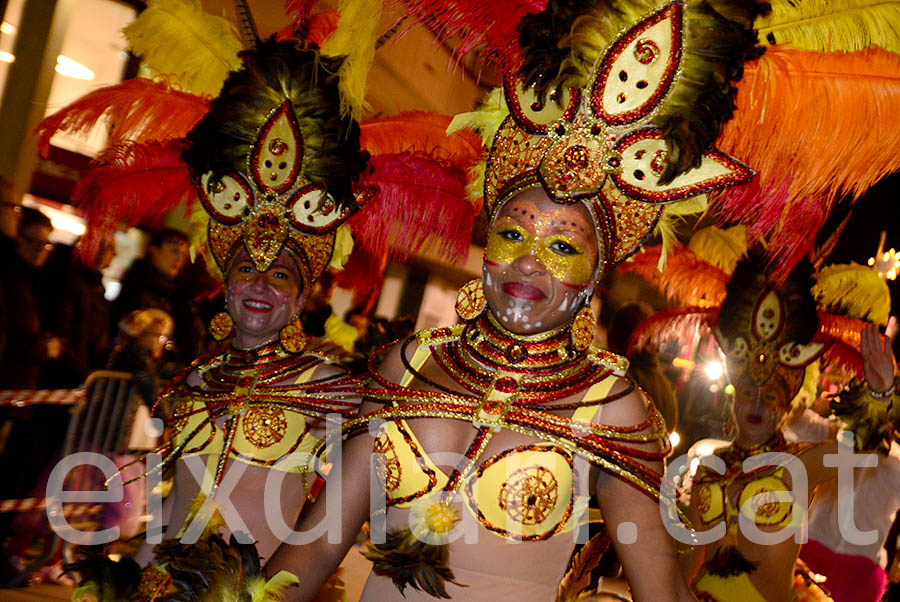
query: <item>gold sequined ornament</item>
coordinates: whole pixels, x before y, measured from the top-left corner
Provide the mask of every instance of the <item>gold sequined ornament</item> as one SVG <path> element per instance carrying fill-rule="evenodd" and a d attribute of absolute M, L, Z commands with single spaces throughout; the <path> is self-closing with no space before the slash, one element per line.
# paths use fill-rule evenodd
<path fill-rule="evenodd" d="M 281 346 L 289 353 L 300 353 L 306 348 L 307 340 L 305 333 L 303 331 L 301 321 L 297 319 L 288 324 L 281 329 L 279 334 Z"/>
<path fill-rule="evenodd" d="M 209 325 L 208 330 L 211 336 L 217 341 L 222 341 L 228 338 L 233 330 L 234 324 L 232 317 L 227 312 L 223 311 L 216 314 L 212 319 Z"/>
<path fill-rule="evenodd" d="M 570 333 L 573 347 L 580 352 L 588 349 L 593 339 L 595 320 L 593 313 L 589 305 L 585 305 L 576 315 L 573 321 Z"/>
<path fill-rule="evenodd" d="M 459 290 L 455 307 L 457 313 L 460 318 L 466 321 L 472 320 L 479 316 L 484 310 L 486 306 L 486 300 L 481 279 L 477 278 L 469 281 Z"/>

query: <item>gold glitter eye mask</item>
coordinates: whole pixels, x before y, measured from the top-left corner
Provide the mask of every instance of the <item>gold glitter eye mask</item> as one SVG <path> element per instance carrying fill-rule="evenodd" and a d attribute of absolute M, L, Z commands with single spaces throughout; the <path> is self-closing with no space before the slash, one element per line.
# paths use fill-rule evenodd
<path fill-rule="evenodd" d="M 593 267 L 582 245 L 569 236 L 556 233 L 541 237 L 533 234 L 520 226 L 508 222 L 499 225 L 489 234 L 485 254 L 486 259 L 501 264 L 510 264 L 525 255 L 532 254 L 539 259 L 553 277 L 567 284 L 580 285 L 588 282 L 593 273 Z M 560 253 L 552 247 L 557 243 L 566 243 L 578 252 L 574 254 Z M 520 240 L 511 240 L 503 235 L 512 232 L 518 233 Z"/>

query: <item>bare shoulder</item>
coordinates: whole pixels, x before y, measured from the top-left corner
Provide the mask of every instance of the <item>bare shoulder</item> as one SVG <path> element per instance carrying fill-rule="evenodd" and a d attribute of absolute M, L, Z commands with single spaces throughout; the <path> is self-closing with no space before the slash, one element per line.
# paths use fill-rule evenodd
<path fill-rule="evenodd" d="M 646 421 L 654 410 L 652 405 L 647 396 L 626 377 L 612 375 L 608 378 L 616 379 L 608 394 L 613 400 L 603 404 L 593 418 L 594 423 L 612 426 L 625 426 L 636 425 Z"/>
<path fill-rule="evenodd" d="M 386 351 L 376 369 L 379 375 L 384 379 L 390 382 L 399 384 L 406 370 L 406 366 L 419 347 L 418 343 L 415 337 L 410 337 L 409 339 L 397 341 Z"/>

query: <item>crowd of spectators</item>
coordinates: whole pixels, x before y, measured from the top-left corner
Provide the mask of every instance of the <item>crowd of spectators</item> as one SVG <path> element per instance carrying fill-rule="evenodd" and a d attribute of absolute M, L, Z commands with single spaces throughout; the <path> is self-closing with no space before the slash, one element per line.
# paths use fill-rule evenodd
<path fill-rule="evenodd" d="M 116 346 L 120 349 L 112 357 L 114 363 L 122 363 L 123 351 L 134 338 L 121 328 L 125 319 L 138 310 L 158 310 L 175 323 L 173 333 L 166 336 L 165 355 L 155 359 L 171 366 L 185 365 L 196 356 L 201 343 L 203 329 L 190 286 L 183 286 L 180 277 L 188 263 L 189 238 L 177 230 L 167 229 L 151 234 L 145 257 L 136 259 L 122 276 L 120 293 L 114 301 L 107 300 L 101 274 L 117 253 L 113 236 L 103 238 L 91 254 L 82 253 L 78 246 L 54 244 L 49 240 L 54 225 L 42 211 L 15 203 L 12 186 L 4 180 L 0 184 L 0 389 L 57 389 L 79 387 L 91 371 L 112 367 L 110 360 Z"/>

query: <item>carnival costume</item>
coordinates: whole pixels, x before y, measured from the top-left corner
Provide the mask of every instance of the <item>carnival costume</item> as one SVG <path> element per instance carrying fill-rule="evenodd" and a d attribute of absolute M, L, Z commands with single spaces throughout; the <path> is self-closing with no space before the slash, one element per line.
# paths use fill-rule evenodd
<path fill-rule="evenodd" d="M 745 229 L 740 227 L 725 232 L 712 227 L 698 232 L 686 247 L 678 247 L 669 255 L 664 273 L 656 269 L 662 249 L 651 249 L 620 269 L 637 273 L 658 285 L 671 301 L 694 306 L 665 310 L 645 321 L 632 336 L 632 345 L 641 349 L 669 339 L 684 339 L 692 333 L 714 334 L 727 359 L 730 379 L 744 375 L 758 388 L 773 381 L 785 394 L 785 403 L 778 410 L 786 413 L 806 399 L 799 394 L 811 369 L 819 363 L 835 378 L 861 377 L 862 364 L 858 349 L 864 317 L 884 325 L 891 303 L 885 282 L 872 269 L 852 264 L 821 267 L 812 278 L 802 275 L 803 267 L 782 285 L 774 285 L 759 259 L 740 259 L 746 254 Z M 808 442 L 787 442 L 779 429 L 771 440 L 750 450 L 733 443 L 713 453 L 725 462 L 725 474 L 701 465 L 692 479 L 691 500 L 700 515 L 698 529 L 708 529 L 725 519 L 726 537 L 693 586 L 701 600 L 764 600 L 749 579 L 758 564 L 746 560 L 737 548 L 739 514 L 745 510 L 758 527 L 783 528 L 806 516 L 807 508 L 793 508 L 793 503 L 773 497 L 768 503 L 764 497 L 775 492 L 791 492 L 790 482 L 785 480 L 786 466 L 766 466 L 744 473 L 742 461 L 755 454 L 773 452 L 797 455 L 815 444 Z M 801 570 L 794 577 L 794 596 L 824 596 Z M 858 449 L 873 449 L 860 428 L 848 420 L 848 427 L 858 434 Z M 887 405 L 872 406 L 871 419 L 884 424 Z M 760 494 L 748 507 L 743 503 Z"/>
<path fill-rule="evenodd" d="M 295 262 L 301 275 L 301 290 L 309 291 L 323 270 L 355 262 L 347 220 L 355 213 L 356 249 L 364 262 L 374 256 L 412 257 L 424 245 L 435 243 L 451 259 L 469 246 L 473 213 L 463 196 L 464 168 L 481 147 L 474 136 L 443 134 L 449 119 L 420 113 L 371 121 L 364 135 L 353 115 L 363 110 L 361 88 L 374 52 L 380 8 L 365 2 L 345 3 L 343 17 L 332 11 L 311 15 L 311 6 L 298 8 L 297 21 L 276 39 L 258 40 L 246 5 L 239 4 L 246 50 L 228 22 L 202 13 L 196 4 L 177 0 L 157 0 L 127 29 L 134 49 L 147 55 L 150 68 L 172 76 L 154 81 L 138 79 L 92 93 L 43 122 L 36 131 L 44 146 L 57 130 L 81 131 L 107 116 L 111 123 L 111 144 L 76 190 L 76 198 L 90 197 L 86 217 L 96 227 L 117 227 L 120 221 L 135 223 L 168 211 L 180 198 L 199 199 L 204 227 L 202 249 L 213 272 L 226 276 L 237 255 L 245 253 L 258 272 L 266 272 L 284 250 Z M 358 405 L 345 390 L 362 385 L 364 377 L 347 374 L 332 345 L 306 338 L 296 315 L 276 340 L 250 350 L 231 345 L 223 355 L 196 361 L 162 396 L 173 410 L 167 422 L 173 437 L 157 472 L 188 454 L 207 458 L 205 477 L 188 520 L 205 513 L 230 463 L 239 462 L 289 472 L 307 472 L 308 462 L 279 462 L 298 452 L 309 452 L 320 443 L 326 415 L 354 416 Z M 267 590 L 257 583 L 258 559 L 245 584 L 240 577 L 246 567 L 246 550 L 232 551 L 212 528 L 196 548 L 169 541 L 156 548 L 156 563 L 145 570 L 135 601 L 194 595 L 198 584 L 236 574 L 219 590 L 266 600 L 294 578 L 278 575 Z M 234 323 L 223 311 L 214 318 L 209 331 L 217 340 L 229 340 Z M 414 197 L 418 203 L 399 229 L 391 223 L 397 209 Z M 184 560 L 203 551 L 222 549 L 201 566 Z M 132 597 L 100 586 L 93 594 L 115 601 Z M 315 371 L 327 362 L 336 376 L 316 377 Z M 193 44 L 199 62 L 184 61 L 184 54 Z M 219 91 L 215 100 L 183 91 Z M 389 230 L 394 236 L 390 245 L 383 235 Z M 362 280 L 379 278 L 369 271 Z M 303 481 L 310 496 L 316 491 Z M 195 374 L 200 384 L 188 383 Z"/>
<path fill-rule="evenodd" d="M 595 51 L 576 86 L 551 84 L 560 62 L 547 63 L 542 53 L 556 46 L 556 37 L 544 36 L 542 48 L 525 49 L 524 67 L 506 69 L 503 89 L 495 92 L 479 112 L 458 117 L 453 127 L 477 126 L 490 149 L 473 193 L 482 195 L 490 225 L 506 202 L 524 190 L 540 186 L 556 204 L 581 203 L 587 209 L 600 246 L 597 271 L 587 270 L 573 321 L 551 331 L 525 336 L 505 330 L 488 310 L 480 279 L 468 283 L 460 292 L 456 309 L 465 324 L 421 332 L 400 346 L 406 373 L 398 383 L 372 373 L 382 389 L 368 389 L 366 397 L 384 402 L 386 407 L 344 424 L 350 435 L 364 431 L 373 420 L 389 420 L 378 433 L 374 448 L 384 459 L 378 466 L 389 506 L 410 507 L 410 526 L 388 524 L 387 542 L 370 546 L 367 556 L 374 562 L 374 573 L 391 579 L 370 580 L 365 595 L 385 600 L 394 588 L 414 587 L 431 596 L 449 597 L 446 581 L 464 585 L 483 569 L 456 557 L 451 570 L 448 560 L 449 534 L 461 518 L 452 501 L 457 495 L 480 525 L 498 537 L 478 545 L 497 546 L 512 541 L 540 542 L 549 557 L 567 559 L 575 542 L 552 536 L 572 528 L 585 508 L 583 488 L 586 476 L 574 468 L 579 456 L 657 499 L 661 475 L 642 463 L 662 460 L 669 450 L 664 424 L 649 402 L 645 421 L 616 427 L 595 423 L 596 413 L 605 405 L 632 393 L 633 385 L 613 393 L 611 388 L 625 376 L 626 360 L 592 345 L 594 319 L 587 305 L 593 281 L 635 252 L 652 232 L 668 204 L 751 179 L 752 173 L 744 164 L 710 146 L 729 114 L 730 98 L 744 58 L 754 55 L 755 36 L 740 24 L 752 22 L 753 10 L 732 19 L 674 2 L 653 11 L 615 15 L 605 44 Z M 453 419 L 473 423 L 473 437 L 459 465 L 450 472 L 439 470 L 415 437 L 415 418 Z M 695 82 L 723 111 L 710 110 L 707 134 L 670 140 L 657 125 L 656 118 L 664 114 L 677 123 L 675 103 L 693 103 L 700 92 L 687 82 Z M 551 566 L 546 570 L 559 571 L 551 585 L 527 574 L 477 584 L 479 595 L 553 596 L 565 566 Z M 505 430 L 533 437 L 536 441 L 483 457 L 496 431 Z M 556 5 L 523 21 L 521 36 L 523 43 L 558 17 Z M 537 237 L 529 247 L 551 272 L 560 267 Z M 456 387 L 447 387 L 425 376 L 420 368 L 431 360 Z M 723 56 L 702 58 L 700 48 L 711 36 L 721 44 Z M 414 380 L 429 386 L 429 392 L 405 386 Z M 418 348 L 410 357 L 405 351 L 414 339 Z M 568 30 L 573 14 L 558 32 Z M 653 442 L 656 452 L 640 447 Z M 522 467 L 510 476 L 509 466 Z"/>
<path fill-rule="evenodd" d="M 768 254 L 776 268 L 776 281 L 784 279 L 799 259 L 813 248 L 813 233 L 822 227 L 830 209 L 845 195 L 855 200 L 873 181 L 900 168 L 894 149 L 899 136 L 884 108 L 897 102 L 898 43 L 896 7 L 861 7 L 819 3 L 684 2 L 658 6 L 652 2 L 554 2 L 542 3 L 415 0 L 404 3 L 410 12 L 446 37 L 460 39 L 460 55 L 477 47 L 505 73 L 503 90 L 495 91 L 475 113 L 458 117 L 451 128 L 474 127 L 490 149 L 484 172 L 474 170 L 473 190 L 483 194 L 489 217 L 514 193 L 540 184 L 556 202 L 582 202 L 591 209 L 601 238 L 603 269 L 609 270 L 638 248 L 656 222 L 668 249 L 672 243 L 671 220 L 686 211 L 703 211 L 706 199 L 663 207 L 661 203 L 709 191 L 713 210 L 721 220 L 745 222 L 753 237 L 769 237 Z M 383 472 L 389 494 L 403 504 L 410 495 L 439 488 L 445 478 L 422 456 L 405 418 L 441 415 L 518 429 L 521 384 L 500 380 L 500 393 L 487 366 L 464 350 L 479 314 L 468 306 L 483 306 L 477 284 L 460 291 L 465 330 L 420 334 L 418 342 L 470 398 L 465 404 L 444 402 L 450 392 L 432 397 L 419 392 L 385 393 L 389 397 L 410 397 L 407 404 L 372 415 L 399 421 L 382 432 L 378 449 L 387 452 Z M 402 590 L 408 584 L 438 596 L 447 596 L 440 579 L 451 577 L 443 552 L 416 544 L 407 529 L 372 550 L 376 573 L 388 574 Z M 621 442 L 611 466 L 601 453 L 614 437 L 598 432 L 596 437 L 565 436 L 578 452 L 626 479 L 635 477 Z M 836 319 L 824 327 L 833 331 L 828 353 L 858 365 L 844 340 L 858 337 L 859 330 Z M 448 531 L 456 517 L 434 501 L 419 512 L 419 528 Z M 523 341 L 503 331 L 509 353 L 496 349 L 504 373 L 515 367 Z M 467 488 L 471 474 L 447 475 L 443 493 Z M 414 485 L 407 485 L 398 473 L 415 462 L 423 467 Z M 753 180 L 743 166 L 713 148 L 713 144 L 747 162 L 757 173 Z M 481 377 L 478 387 L 452 363 L 464 364 Z M 814 351 L 795 357 L 791 346 L 787 364 L 815 359 Z M 572 425 L 552 414 L 532 434 L 554 423 Z M 480 463 L 478 435 L 466 455 Z M 423 358 L 405 358 L 408 376 Z M 505 530 L 522 538 L 523 528 Z M 766 52 L 753 48 L 757 39 Z M 482 507 L 469 499 L 469 509 Z M 665 251 L 656 263 L 665 265 Z"/>

